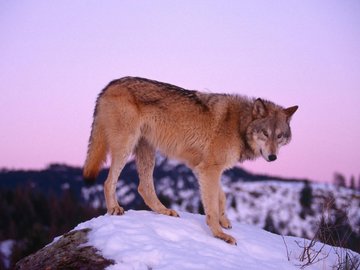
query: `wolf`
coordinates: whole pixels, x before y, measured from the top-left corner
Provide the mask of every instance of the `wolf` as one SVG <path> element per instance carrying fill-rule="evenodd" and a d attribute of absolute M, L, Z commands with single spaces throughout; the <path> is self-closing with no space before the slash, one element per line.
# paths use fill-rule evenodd
<path fill-rule="evenodd" d="M 130 155 L 134 153 L 140 182 L 137 190 L 149 208 L 155 212 L 166 215 L 179 217 L 177 212 L 164 206 L 156 195 L 152 176 L 155 163 L 155 151 L 159 151 L 169 158 L 174 158 L 186 164 L 193 171 L 199 182 L 201 197 L 206 216 L 206 222 L 214 236 L 232 244 L 236 244 L 236 239 L 222 230 L 231 228 L 231 224 L 226 214 L 226 198 L 220 182 L 223 171 L 232 167 L 238 162 L 255 159 L 260 156 L 270 162 L 277 159 L 279 148 L 289 143 L 291 139 L 290 121 L 298 106 L 284 108 L 270 101 L 259 98 L 250 98 L 238 95 L 207 93 L 186 89 L 170 84 L 138 77 L 125 77 L 110 82 L 101 92 L 97 98 L 86 159 L 83 170 L 84 179 L 94 182 L 107 155 L 111 155 L 111 164 L 104 188 L 107 212 L 112 215 L 121 215 L 125 212 L 118 202 L 116 196 L 116 186 L 120 173 Z"/>

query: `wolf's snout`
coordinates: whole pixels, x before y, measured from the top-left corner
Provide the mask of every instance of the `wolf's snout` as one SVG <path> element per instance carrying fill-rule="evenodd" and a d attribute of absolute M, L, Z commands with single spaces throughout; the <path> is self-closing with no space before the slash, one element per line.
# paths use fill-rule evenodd
<path fill-rule="evenodd" d="M 273 154 L 272 154 L 268 156 L 268 160 L 271 161 L 275 161 L 277 158 L 277 156 Z"/>

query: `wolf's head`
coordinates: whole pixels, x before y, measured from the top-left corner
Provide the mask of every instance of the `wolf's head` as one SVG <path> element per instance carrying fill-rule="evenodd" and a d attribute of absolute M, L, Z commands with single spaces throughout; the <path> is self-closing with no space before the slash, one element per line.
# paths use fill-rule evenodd
<path fill-rule="evenodd" d="M 277 159 L 277 155 L 280 147 L 289 143 L 291 139 L 291 130 L 289 124 L 292 116 L 298 108 L 298 106 L 289 107 L 285 109 L 271 102 L 260 99 L 256 99 L 253 105 L 252 112 L 253 120 L 247 130 L 247 139 L 249 144 L 257 156 L 258 155 L 262 155 L 265 160 L 269 161 L 273 161 Z"/>

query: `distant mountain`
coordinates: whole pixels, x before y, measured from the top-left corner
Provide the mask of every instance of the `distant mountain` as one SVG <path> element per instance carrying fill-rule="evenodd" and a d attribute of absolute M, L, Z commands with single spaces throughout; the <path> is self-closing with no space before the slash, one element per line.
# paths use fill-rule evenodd
<path fill-rule="evenodd" d="M 312 183 L 306 180 L 282 179 L 266 176 L 253 175 L 239 168 L 235 168 L 224 173 L 222 183 L 227 199 L 227 209 L 230 219 L 249 224 L 280 234 L 302 237 L 310 239 L 322 232 L 318 229 L 332 229 L 336 227 L 333 237 L 333 243 L 350 241 L 353 249 L 360 243 L 360 192 L 348 188 L 335 186 L 331 184 Z M 159 198 L 166 206 L 179 211 L 185 211 L 195 213 L 203 213 L 198 184 L 194 176 L 189 169 L 176 163 L 172 163 L 165 159 L 159 159 L 157 168 L 154 174 L 156 189 Z M 147 209 L 137 191 L 137 183 L 138 179 L 134 177 L 134 182 L 121 178 L 117 185 L 117 196 L 121 205 L 128 209 Z M 82 188 L 82 197 L 96 207 L 105 208 L 105 204 L 102 184 L 97 183 L 93 186 Z M 128 169 L 135 172 L 135 163 L 130 163 Z M 356 250 L 360 251 L 360 244 Z M 339 239 L 344 237 L 348 239 Z"/>
<path fill-rule="evenodd" d="M 19 186 L 27 186 L 35 190 L 46 193 L 50 192 L 59 195 L 63 192 L 64 189 L 70 189 L 80 200 L 82 197 L 82 192 L 85 185 L 82 178 L 82 168 L 69 166 L 64 164 L 52 164 L 42 170 L 10 170 L 4 169 L 0 170 L 0 189 L 14 189 Z M 197 187 L 197 183 L 193 174 L 185 165 L 173 162 L 158 155 L 157 160 L 157 165 L 154 171 L 155 186 L 163 180 L 160 179 L 170 178 L 175 182 L 180 179 L 184 184 L 186 188 L 190 188 Z M 298 179 L 288 179 L 276 177 L 272 177 L 265 175 L 252 174 L 241 168 L 236 167 L 225 172 L 224 175 L 231 178 L 234 181 L 264 181 L 268 180 L 289 181 L 301 181 Z M 136 169 L 136 165 L 134 161 L 130 161 L 124 168 L 120 176 L 120 184 L 130 186 L 137 185 L 139 181 Z M 102 184 L 106 179 L 108 169 L 102 169 L 95 184 Z"/>
<path fill-rule="evenodd" d="M 320 228 L 324 229 L 333 227 L 337 228 L 332 238 L 323 241 L 330 243 L 346 242 L 348 247 L 359 252 L 360 248 L 360 192 L 327 184 L 312 183 L 303 179 L 289 179 L 252 174 L 238 167 L 225 172 L 222 178 L 222 184 L 227 197 L 227 206 L 229 217 L 233 220 L 263 228 L 269 231 L 282 234 L 308 238 L 319 237 Z M 86 186 L 82 179 L 82 169 L 59 164 L 53 164 L 44 170 L 38 171 L 15 171 L 1 170 L 0 175 L 0 189 L 14 189 L 18 186 L 26 185 L 30 188 L 41 192 L 60 196 L 66 191 L 71 191 L 79 201 L 89 204 L 93 207 L 105 210 L 105 204 L 103 192 L 103 183 L 106 178 L 108 170 L 102 170 L 96 183 L 91 186 Z M 183 165 L 158 156 L 154 175 L 156 191 L 161 201 L 167 206 L 176 210 L 197 213 L 203 213 L 198 183 L 190 169 Z M 125 167 L 121 174 L 117 186 L 117 195 L 120 203 L 126 210 L 133 209 L 139 210 L 148 209 L 137 191 L 138 179 L 135 162 L 131 161 Z"/>

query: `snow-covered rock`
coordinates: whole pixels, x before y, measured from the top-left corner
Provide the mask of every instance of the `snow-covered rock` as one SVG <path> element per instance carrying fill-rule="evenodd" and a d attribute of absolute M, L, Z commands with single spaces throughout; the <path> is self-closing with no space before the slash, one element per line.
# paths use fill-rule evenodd
<path fill-rule="evenodd" d="M 98 217 L 80 224 L 73 231 L 88 231 L 87 242 L 82 244 L 81 247 L 90 246 L 96 250 L 106 259 L 115 263 L 105 268 L 109 270 L 138 269 L 255 269 L 271 269 L 278 270 L 299 269 L 307 263 L 307 259 L 300 261 L 303 250 L 301 246 L 309 244 L 309 240 L 293 237 L 283 237 L 265 231 L 261 229 L 234 221 L 232 229 L 227 232 L 237 238 L 238 246 L 233 246 L 213 237 L 210 233 L 203 215 L 180 212 L 180 218 L 171 217 L 160 215 L 150 211 L 131 211 L 126 212 L 124 216 L 111 216 L 107 215 Z M 310 254 L 317 257 L 306 269 L 331 269 L 341 262 L 339 249 L 317 242 L 311 249 Z M 359 261 L 359 254 L 346 250 L 347 254 L 352 258 Z M 58 238 L 48 247 L 56 244 L 62 238 Z"/>

